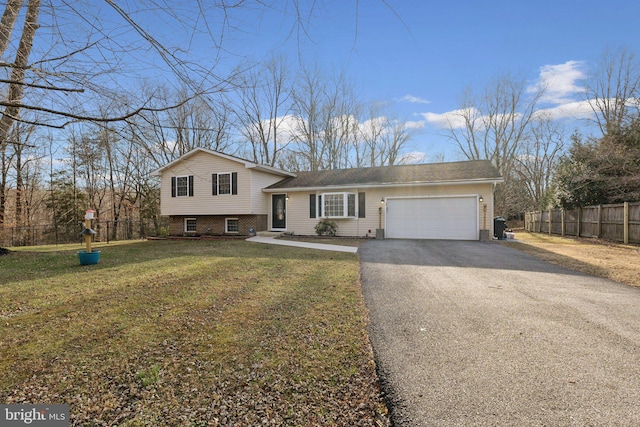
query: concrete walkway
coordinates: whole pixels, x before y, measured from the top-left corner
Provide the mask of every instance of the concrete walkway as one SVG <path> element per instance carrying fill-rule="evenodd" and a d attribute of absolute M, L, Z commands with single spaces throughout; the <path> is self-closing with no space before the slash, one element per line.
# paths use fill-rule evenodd
<path fill-rule="evenodd" d="M 247 241 L 268 244 L 273 244 L 277 245 L 299 247 L 304 248 L 351 253 L 357 253 L 358 249 L 357 247 L 328 244 L 323 244 L 299 241 L 286 240 L 276 239 L 274 235 L 269 237 L 261 236 L 257 236 L 246 239 Z"/>

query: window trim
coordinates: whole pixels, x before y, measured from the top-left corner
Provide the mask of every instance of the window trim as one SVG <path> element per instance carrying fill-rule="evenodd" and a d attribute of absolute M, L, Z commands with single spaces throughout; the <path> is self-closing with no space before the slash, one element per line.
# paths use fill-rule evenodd
<path fill-rule="evenodd" d="M 193 218 L 189 217 L 191 218 L 184 218 L 184 232 L 187 233 L 197 233 L 197 218 Z M 194 221 L 195 230 L 189 230 L 188 227 L 188 222 L 190 221 Z"/>
<path fill-rule="evenodd" d="M 231 217 L 229 218 L 225 218 L 225 233 L 230 234 L 238 234 L 240 230 L 239 223 L 239 218 L 235 218 Z M 237 230 L 235 231 L 229 231 L 229 221 L 237 221 Z"/>
<path fill-rule="evenodd" d="M 359 214 L 358 209 L 358 192 L 328 192 L 326 193 L 321 193 L 318 195 L 321 201 L 319 204 L 318 213 L 320 218 L 341 219 L 341 218 L 352 219 L 357 219 Z M 341 195 L 343 202 L 343 211 L 342 215 L 338 216 L 330 216 L 326 215 L 325 208 L 326 200 L 326 196 L 334 196 L 336 195 Z M 354 213 L 353 215 L 349 215 L 349 196 L 353 196 L 354 204 L 353 209 Z"/>
<path fill-rule="evenodd" d="M 178 175 L 172 177 L 172 197 L 193 197 L 193 175 Z M 185 194 L 179 194 L 178 180 L 185 179 L 186 181 L 186 190 Z"/>
<path fill-rule="evenodd" d="M 233 182 L 232 173 L 230 172 L 224 172 L 220 173 L 217 173 L 217 194 L 220 195 L 231 195 L 232 193 L 232 180 Z M 221 192 L 221 176 L 228 176 L 229 181 L 228 182 L 228 192 Z"/>
<path fill-rule="evenodd" d="M 238 172 L 220 172 L 218 173 L 212 173 L 212 196 L 222 196 L 237 195 L 238 193 L 237 183 L 238 179 Z M 221 193 L 220 190 L 220 179 L 219 179 L 221 175 L 229 175 L 229 192 Z"/>

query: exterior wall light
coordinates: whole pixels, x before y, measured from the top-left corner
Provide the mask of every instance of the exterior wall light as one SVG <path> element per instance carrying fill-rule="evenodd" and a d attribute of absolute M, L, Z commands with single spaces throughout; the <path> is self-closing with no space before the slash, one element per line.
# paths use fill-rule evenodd
<path fill-rule="evenodd" d="M 482 203 L 483 201 L 483 196 L 480 196 L 479 198 L 479 202 Z"/>

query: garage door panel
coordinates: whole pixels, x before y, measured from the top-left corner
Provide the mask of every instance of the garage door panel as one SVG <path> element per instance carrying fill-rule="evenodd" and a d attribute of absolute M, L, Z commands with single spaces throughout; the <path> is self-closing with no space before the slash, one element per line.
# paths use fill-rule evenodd
<path fill-rule="evenodd" d="M 386 235 L 390 238 L 429 239 L 474 240 L 478 239 L 477 206 L 477 197 L 443 197 L 441 198 L 408 198 L 388 199 L 386 209 Z"/>

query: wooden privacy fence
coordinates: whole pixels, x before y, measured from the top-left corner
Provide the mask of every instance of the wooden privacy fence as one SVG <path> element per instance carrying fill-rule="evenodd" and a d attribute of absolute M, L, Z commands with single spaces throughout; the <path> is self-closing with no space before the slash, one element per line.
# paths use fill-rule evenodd
<path fill-rule="evenodd" d="M 525 214 L 525 230 L 532 232 L 554 234 L 565 236 L 590 237 L 625 243 L 640 243 L 640 202 L 630 203 L 626 202 L 621 204 L 602 205 L 577 208 L 569 210 L 559 209 L 531 212 Z"/>

